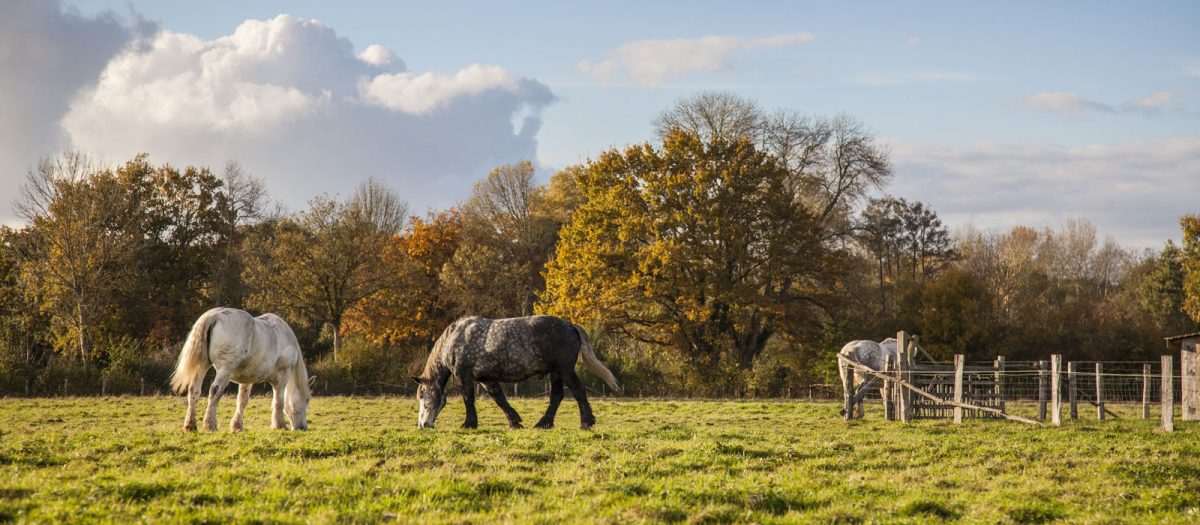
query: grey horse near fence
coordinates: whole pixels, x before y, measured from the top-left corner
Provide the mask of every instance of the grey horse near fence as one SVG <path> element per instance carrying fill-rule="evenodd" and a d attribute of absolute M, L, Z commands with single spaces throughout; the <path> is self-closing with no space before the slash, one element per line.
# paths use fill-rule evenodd
<path fill-rule="evenodd" d="M 579 407 L 582 428 L 589 430 L 596 422 L 587 399 L 584 385 L 575 372 L 575 366 L 580 355 L 586 368 L 615 390 L 619 388 L 614 376 L 595 355 L 586 332 L 579 326 L 557 317 L 543 315 L 503 319 L 472 317 L 457 320 L 444 330 L 431 351 L 422 374 L 413 378 L 419 385 L 417 395 L 419 405 L 418 428 L 432 428 L 440 411 L 446 403 L 445 386 L 452 375 L 457 379 L 466 407 L 466 418 L 462 428 L 477 428 L 478 422 L 474 401 L 476 381 L 481 383 L 489 395 L 504 412 L 511 428 L 521 428 L 521 418 L 507 401 L 500 383 L 521 381 L 536 376 L 549 376 L 551 381 L 550 406 L 535 427 L 552 428 L 558 407 L 563 397 L 564 384 L 571 389 Z"/>
<path fill-rule="evenodd" d="M 865 340 L 857 340 L 847 343 L 839 352 L 839 360 L 838 375 L 842 382 L 843 391 L 852 395 L 857 395 L 860 388 L 868 388 L 878 380 L 873 377 L 864 381 L 863 374 L 855 374 L 855 385 L 846 384 L 845 376 L 842 372 L 842 357 L 877 371 L 883 371 L 887 357 L 891 356 L 894 361 L 898 359 L 899 352 L 897 340 L 893 338 L 888 338 L 880 342 Z M 863 417 L 863 406 L 861 402 L 857 403 L 857 417 Z M 840 415 L 845 416 L 844 406 Z M 883 392 L 883 385 L 880 385 L 881 396 Z"/>

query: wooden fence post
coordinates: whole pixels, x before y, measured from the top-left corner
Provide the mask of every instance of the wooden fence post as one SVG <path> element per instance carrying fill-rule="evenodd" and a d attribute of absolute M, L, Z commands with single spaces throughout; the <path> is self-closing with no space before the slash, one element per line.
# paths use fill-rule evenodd
<path fill-rule="evenodd" d="M 1105 420 L 1105 409 L 1103 391 L 1103 368 L 1102 363 L 1097 362 L 1095 365 L 1096 402 L 1097 406 L 1097 420 Z"/>
<path fill-rule="evenodd" d="M 1069 418 L 1072 420 L 1078 420 L 1077 393 L 1077 363 L 1068 361 L 1067 366 L 1068 388 L 1069 410 Z"/>
<path fill-rule="evenodd" d="M 1180 362 L 1181 384 L 1181 419 L 1187 421 L 1200 419 L 1200 385 L 1198 379 L 1197 348 L 1196 340 L 1189 340 L 1181 343 L 1181 358 Z"/>
<path fill-rule="evenodd" d="M 1046 418 L 1047 400 L 1047 362 L 1043 360 L 1039 360 L 1037 365 L 1038 369 L 1038 420 L 1043 422 Z"/>
<path fill-rule="evenodd" d="M 1150 419 L 1150 401 L 1151 389 L 1150 385 L 1151 379 L 1151 365 L 1147 363 L 1143 365 L 1142 406 L 1142 419 Z"/>
<path fill-rule="evenodd" d="M 1173 411 L 1174 407 L 1173 402 L 1173 356 L 1164 354 L 1161 358 L 1161 403 L 1162 407 L 1161 412 L 1162 429 L 1169 432 L 1174 430 L 1173 415 Z"/>
<path fill-rule="evenodd" d="M 1005 412 L 1006 406 L 1004 394 L 1005 359 L 1004 356 L 997 356 L 994 363 L 994 394 L 998 401 L 998 407 L 1001 412 Z"/>
<path fill-rule="evenodd" d="M 961 404 L 963 401 L 963 385 L 964 357 L 961 353 L 954 356 L 954 364 L 955 368 L 954 377 L 954 402 Z M 954 423 L 958 424 L 962 423 L 963 417 L 963 409 L 961 405 L 956 405 L 953 409 L 953 419 Z"/>
<path fill-rule="evenodd" d="M 844 388 L 843 405 L 844 417 L 845 421 L 850 421 L 853 417 L 854 404 L 853 401 L 853 393 L 855 392 L 854 383 L 854 368 L 848 363 L 843 363 L 842 377 L 846 388 Z"/>
<path fill-rule="evenodd" d="M 909 340 L 908 336 L 904 331 L 900 331 L 897 335 L 898 353 L 898 371 L 900 379 L 912 385 L 911 358 L 908 349 L 908 344 Z M 906 423 L 912 421 L 912 394 L 910 390 L 906 388 L 901 388 L 899 414 L 901 421 Z"/>
<path fill-rule="evenodd" d="M 1062 356 L 1054 353 L 1051 357 L 1051 377 L 1050 381 L 1051 399 L 1051 416 L 1052 424 L 1056 426 L 1061 426 L 1062 422 L 1061 413 L 1061 390 L 1060 385 Z"/>
<path fill-rule="evenodd" d="M 894 384 L 891 380 L 885 379 L 883 389 L 883 396 L 885 420 L 892 421 L 896 419 L 895 414 L 895 401 L 893 393 Z M 891 377 L 894 371 L 896 358 L 890 354 L 885 357 L 884 373 L 886 377 Z"/>

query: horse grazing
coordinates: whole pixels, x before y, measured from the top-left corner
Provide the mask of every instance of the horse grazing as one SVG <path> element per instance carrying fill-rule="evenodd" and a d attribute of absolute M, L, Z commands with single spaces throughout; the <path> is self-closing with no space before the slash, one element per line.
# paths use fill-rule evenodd
<path fill-rule="evenodd" d="M 839 356 L 848 359 L 877 371 L 884 371 L 887 357 L 891 356 L 894 361 L 898 359 L 898 349 L 897 340 L 893 338 L 888 338 L 880 342 L 865 340 L 858 340 L 847 343 L 839 352 Z M 842 382 L 844 393 L 850 393 L 857 395 L 860 389 L 868 388 L 879 379 L 872 376 L 864 382 L 864 375 L 855 373 L 855 385 L 847 385 L 842 369 L 841 359 L 839 359 L 839 371 L 838 375 Z M 858 411 L 857 417 L 863 417 L 863 406 L 861 402 L 857 403 Z M 844 406 L 841 411 L 841 415 L 846 416 Z M 883 392 L 882 384 L 879 388 L 882 396 Z"/>
<path fill-rule="evenodd" d="M 188 431 L 196 430 L 195 406 L 205 375 L 210 365 L 216 368 L 216 375 L 210 386 L 204 428 L 211 431 L 216 430 L 216 413 L 218 401 L 231 380 L 239 385 L 236 410 L 230 424 L 232 431 L 241 431 L 243 427 L 243 413 L 254 383 L 269 382 L 274 389 L 272 429 L 285 429 L 284 415 L 294 430 L 307 430 L 306 410 L 311 396 L 310 387 L 315 377 L 309 378 L 297 339 L 289 326 L 275 314 L 265 314 L 256 318 L 242 310 L 230 308 L 216 308 L 203 313 L 193 326 L 183 346 L 171 383 L 175 392 L 187 392 L 188 405 L 183 428 Z"/>
<path fill-rule="evenodd" d="M 511 428 L 521 428 L 521 418 L 507 401 L 501 387 L 500 382 L 518 382 L 538 375 L 548 375 L 551 380 L 550 405 L 536 427 L 552 428 L 558 407 L 563 398 L 564 384 L 571 389 L 579 407 L 582 429 L 590 429 L 596 422 L 587 399 L 584 385 L 575 372 L 575 364 L 581 354 L 586 368 L 614 389 L 619 389 L 614 376 L 595 355 L 587 335 L 582 328 L 565 320 L 550 316 L 531 316 L 503 319 L 472 317 L 459 319 L 446 328 L 434 345 L 421 375 L 413 378 L 419 385 L 417 395 L 419 403 L 418 428 L 432 428 L 440 411 L 446 404 L 445 388 L 451 374 L 457 379 L 466 407 L 466 418 L 462 428 L 476 428 L 478 424 L 474 400 L 476 382 L 482 383 L 487 392 L 504 412 Z"/>

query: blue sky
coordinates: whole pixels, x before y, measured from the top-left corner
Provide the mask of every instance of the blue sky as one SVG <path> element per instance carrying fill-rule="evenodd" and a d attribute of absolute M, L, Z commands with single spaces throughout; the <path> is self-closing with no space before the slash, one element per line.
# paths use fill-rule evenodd
<path fill-rule="evenodd" d="M 361 53 L 373 44 L 388 48 L 398 59 L 375 69 L 329 67 L 324 75 L 399 81 L 378 84 L 374 105 L 407 114 L 404 119 L 362 114 L 366 93 L 351 80 L 298 81 L 294 107 L 353 113 L 319 125 L 275 120 L 217 116 L 194 125 L 148 125 L 138 108 L 155 108 L 165 95 L 125 96 L 179 69 L 161 65 L 171 60 L 187 61 L 161 40 L 115 51 L 97 79 L 81 82 L 66 104 L 57 146 L 76 146 L 119 161 L 132 149 L 147 150 L 158 161 L 222 163 L 213 157 L 231 151 L 293 208 L 317 192 L 346 192 L 367 175 L 388 179 L 419 209 L 443 207 L 463 198 L 486 165 L 532 155 L 548 170 L 584 160 L 607 148 L 651 139 L 650 119 L 678 98 L 704 90 L 729 90 L 771 107 L 824 115 L 845 112 L 864 122 L 892 147 L 897 172 L 888 192 L 931 203 L 950 224 L 1002 229 L 1017 223 L 1052 226 L 1072 217 L 1085 217 L 1126 244 L 1151 247 L 1177 235 L 1177 217 L 1200 208 L 1200 89 L 1200 2 L 878 2 L 849 5 L 829 2 L 609 2 L 580 5 L 557 2 L 497 3 L 333 2 L 167 2 L 80 0 L 63 4 L 88 20 L 114 10 L 133 42 L 157 30 L 194 37 L 202 45 L 230 36 L 247 20 L 275 21 L 272 34 L 305 34 L 307 50 L 338 47 L 299 26 L 313 18 Z M 330 161 L 271 162 L 291 146 L 303 149 L 330 148 Z M 413 144 L 410 151 L 385 154 L 391 143 L 364 130 L 384 130 Z M 272 102 L 291 98 L 227 93 L 214 100 Z M 231 128 L 243 133 L 226 148 L 183 148 L 182 144 L 218 144 Z M 300 174 L 311 165 L 327 170 L 340 165 L 356 166 L 352 174 Z M 127 138 L 97 121 L 148 130 Z M 138 37 L 131 11 L 155 24 Z M 433 93 L 407 82 L 428 73 Z M 360 97 L 354 107 L 328 109 L 346 96 Z M 17 1 L 17 18 L 36 11 Z M 498 131 L 506 114 L 512 133 Z M 379 162 L 358 162 L 379 152 Z"/>

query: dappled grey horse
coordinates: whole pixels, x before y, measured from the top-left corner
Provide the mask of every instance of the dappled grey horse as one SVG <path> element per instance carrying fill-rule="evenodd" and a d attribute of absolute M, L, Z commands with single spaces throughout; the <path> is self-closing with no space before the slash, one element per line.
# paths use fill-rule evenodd
<path fill-rule="evenodd" d="M 474 401 L 475 382 L 479 382 L 504 412 L 512 428 L 521 428 L 521 418 L 506 400 L 500 383 L 521 381 L 536 376 L 548 375 L 551 381 L 550 406 L 535 427 L 552 429 L 556 412 L 563 397 L 563 384 L 570 388 L 579 406 L 582 429 L 594 426 L 595 419 L 586 397 L 585 387 L 575 372 L 575 364 L 581 354 L 586 368 L 615 390 L 619 388 L 613 375 L 595 356 L 586 332 L 579 326 L 554 316 L 531 316 L 496 320 L 478 317 L 459 319 L 446 328 L 433 347 L 422 374 L 413 378 L 419 385 L 417 393 L 419 403 L 418 428 L 432 428 L 440 411 L 446 403 L 445 386 L 452 375 L 457 379 L 466 407 L 466 417 L 462 428 L 476 428 L 478 424 Z"/>
<path fill-rule="evenodd" d="M 847 343 L 839 352 L 839 356 L 846 358 L 877 371 L 883 371 L 885 367 L 887 356 L 891 356 L 893 360 L 898 359 L 898 349 L 897 340 L 893 338 L 888 338 L 880 342 L 865 340 L 858 340 Z M 878 382 L 876 377 L 864 378 L 863 374 L 855 373 L 855 385 L 847 385 L 840 358 L 839 360 L 838 376 L 842 382 L 844 394 L 857 395 L 861 388 L 867 388 Z M 857 404 L 857 417 L 863 417 L 863 406 L 860 400 Z M 883 396 L 883 385 L 880 383 L 880 391 Z M 841 415 L 845 417 L 845 407 L 841 411 Z"/>

